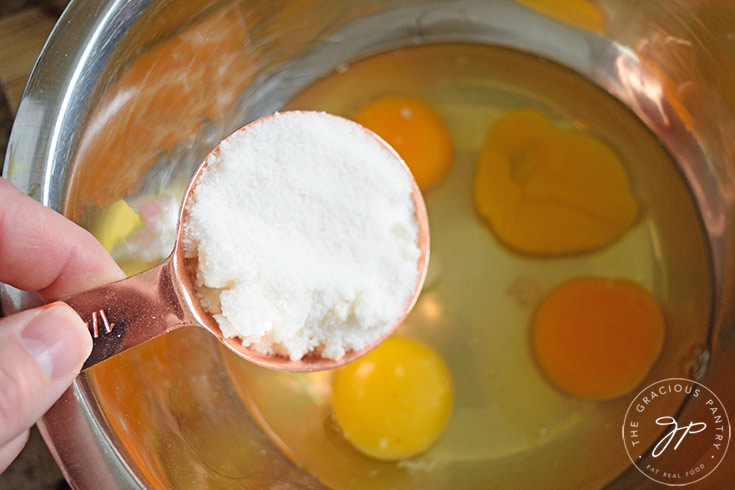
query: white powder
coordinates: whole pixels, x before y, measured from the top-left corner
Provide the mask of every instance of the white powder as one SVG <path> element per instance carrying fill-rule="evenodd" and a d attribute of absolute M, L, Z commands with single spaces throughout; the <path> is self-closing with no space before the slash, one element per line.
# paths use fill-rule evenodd
<path fill-rule="evenodd" d="M 202 306 L 213 315 L 226 337 L 238 337 L 261 353 L 285 355 L 296 361 L 311 351 L 336 360 L 349 350 L 364 348 L 390 329 L 400 316 L 415 286 L 420 253 L 410 178 L 388 151 L 355 123 L 319 112 L 286 112 L 269 117 L 220 143 L 220 152 L 210 158 L 188 204 L 184 243 L 185 258 L 198 258 L 195 285 Z"/>

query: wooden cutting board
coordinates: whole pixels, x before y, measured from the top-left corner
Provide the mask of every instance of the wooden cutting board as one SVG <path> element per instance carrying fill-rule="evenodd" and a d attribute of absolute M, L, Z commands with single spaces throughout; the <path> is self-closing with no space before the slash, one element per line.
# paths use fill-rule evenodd
<path fill-rule="evenodd" d="M 37 58 L 44 44 L 56 21 L 56 12 L 47 7 L 37 7 L 27 8 L 9 13 L 4 12 L 3 8 L 9 9 L 14 6 L 10 3 L 4 4 L 0 9 L 0 168 L 1 168 L 14 115 L 17 109 L 27 81 Z"/>
<path fill-rule="evenodd" d="M 30 73 L 41 50 L 56 21 L 56 17 L 47 8 L 35 7 L 0 17 L 0 85 L 7 99 L 11 112 L 15 113 Z"/>

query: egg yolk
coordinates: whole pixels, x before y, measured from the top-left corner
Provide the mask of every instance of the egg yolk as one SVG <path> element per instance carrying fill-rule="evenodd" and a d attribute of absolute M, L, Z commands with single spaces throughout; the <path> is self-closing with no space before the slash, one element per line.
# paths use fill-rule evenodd
<path fill-rule="evenodd" d="M 94 235 L 107 250 L 111 252 L 114 249 L 128 238 L 138 232 L 145 225 L 140 216 L 122 199 L 115 202 L 103 210 L 96 225 L 92 230 Z"/>
<path fill-rule="evenodd" d="M 587 0 L 516 0 L 516 2 L 563 23 L 602 34 L 605 32 L 606 19 L 604 11 L 601 7 L 594 2 Z"/>
<path fill-rule="evenodd" d="M 393 336 L 364 357 L 338 370 L 333 381 L 332 403 L 334 416 L 345 438 L 358 450 L 368 456 L 382 460 L 399 460 L 423 452 L 439 437 L 449 418 L 453 399 L 453 385 L 450 373 L 441 356 L 428 346 L 416 340 Z"/>
<path fill-rule="evenodd" d="M 532 331 L 532 345 L 537 361 L 550 380 L 563 391 L 582 398 L 600 400 L 616 398 L 629 392 L 641 382 L 660 353 L 664 332 L 664 320 L 662 312 L 655 298 L 639 284 L 629 280 L 611 280 L 599 278 L 579 278 L 564 283 L 551 292 L 541 305 L 536 315 Z"/>
<path fill-rule="evenodd" d="M 426 190 L 434 186 L 446 175 L 452 160 L 452 143 L 446 126 L 436 111 L 428 104 L 418 99 L 404 96 L 386 96 L 372 102 L 356 115 L 355 121 L 376 133 L 392 146 L 407 164 L 420 188 Z"/>
<path fill-rule="evenodd" d="M 523 253 L 549 255 L 567 254 L 591 250 L 608 244 L 622 235 L 636 219 L 638 207 L 620 160 L 612 150 L 598 138 L 574 129 L 555 127 L 547 116 L 535 110 L 523 109 L 507 113 L 495 122 L 489 130 L 479 157 L 474 182 L 474 196 L 477 210 L 502 242 Z"/>

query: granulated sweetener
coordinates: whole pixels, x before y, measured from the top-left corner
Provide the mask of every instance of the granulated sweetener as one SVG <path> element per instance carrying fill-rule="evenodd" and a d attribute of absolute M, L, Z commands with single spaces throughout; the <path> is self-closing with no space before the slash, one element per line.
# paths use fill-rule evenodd
<path fill-rule="evenodd" d="M 184 225 L 184 254 L 197 265 L 193 280 L 202 307 L 213 315 L 225 337 L 237 337 L 260 353 L 282 355 L 297 361 L 310 351 L 335 360 L 347 351 L 368 346 L 389 330 L 400 317 L 416 285 L 420 253 L 411 178 L 395 160 L 394 156 L 358 124 L 320 112 L 285 112 L 268 117 L 221 142 L 219 151 L 210 156 L 191 196 Z"/>

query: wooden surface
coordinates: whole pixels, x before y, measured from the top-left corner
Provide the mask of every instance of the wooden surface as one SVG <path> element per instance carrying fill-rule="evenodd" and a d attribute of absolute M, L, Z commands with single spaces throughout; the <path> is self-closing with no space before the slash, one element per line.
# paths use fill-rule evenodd
<path fill-rule="evenodd" d="M 15 114 L 27 81 L 37 58 L 44 44 L 56 21 L 55 17 L 46 8 L 38 7 L 32 7 L 0 18 L 0 85 L 5 95 L 11 112 Z"/>

